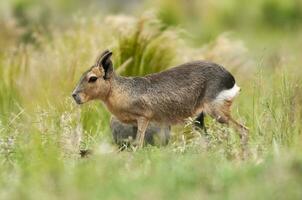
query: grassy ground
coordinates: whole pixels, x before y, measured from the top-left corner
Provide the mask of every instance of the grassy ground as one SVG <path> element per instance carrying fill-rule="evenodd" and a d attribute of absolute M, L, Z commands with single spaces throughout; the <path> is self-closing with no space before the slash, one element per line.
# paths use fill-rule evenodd
<path fill-rule="evenodd" d="M 228 21 L 236 31 L 224 33 L 227 29 L 220 25 L 220 14 L 225 12 L 215 10 L 211 4 L 212 12 L 216 17 L 210 19 L 214 29 L 202 34 L 194 30 L 199 23 L 188 22 L 189 13 L 180 11 L 181 4 L 175 4 L 171 11 L 164 5 L 157 3 L 160 11 L 158 15 L 151 12 L 138 15 L 116 16 L 88 15 L 74 18 L 65 28 L 47 28 L 48 34 L 42 31 L 27 32 L 32 26 L 24 31 L 12 21 L 0 21 L 4 28 L 0 32 L 0 40 L 5 46 L 0 46 L 0 199 L 197 199 L 302 199 L 302 155 L 301 151 L 302 139 L 302 88 L 301 51 L 302 39 L 300 30 L 276 29 L 260 24 L 258 30 L 236 28 L 239 22 Z M 142 75 L 162 70 L 193 59 L 208 59 L 222 64 L 234 74 L 242 90 L 233 107 L 233 115 L 250 128 L 249 155 L 246 159 L 242 159 L 239 135 L 234 130 L 216 123 L 211 118 L 207 118 L 208 134 L 192 129 L 191 121 L 173 128 L 171 141 L 167 147 L 147 147 L 141 150 L 118 152 L 117 147 L 113 144 L 108 124 L 110 113 L 98 102 L 93 102 L 80 106 L 75 105 L 70 95 L 82 72 L 91 66 L 99 52 L 107 48 L 112 49 L 115 68 L 121 75 Z M 79 150 L 91 149 L 94 153 L 87 158 L 80 158 Z M 287 13 L 293 6 L 287 4 L 286 11 L 279 11 L 285 15 L 281 20 L 287 20 L 291 15 Z M 237 4 L 230 0 L 232 6 L 227 9 L 235 9 Z M 204 18 L 195 12 L 195 17 Z M 256 19 L 247 18 L 256 24 Z M 172 3 L 166 0 L 167 6 Z M 193 31 L 188 33 L 182 29 Z M 122 69 L 118 67 L 126 63 Z"/>

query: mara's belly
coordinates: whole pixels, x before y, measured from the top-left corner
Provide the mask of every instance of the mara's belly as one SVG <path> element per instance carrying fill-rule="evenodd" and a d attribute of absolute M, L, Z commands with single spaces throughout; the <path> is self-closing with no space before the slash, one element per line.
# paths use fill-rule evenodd
<path fill-rule="evenodd" d="M 189 108 L 185 109 L 187 108 L 178 109 L 176 108 L 172 110 L 159 110 L 156 112 L 154 114 L 151 120 L 152 121 L 158 122 L 160 123 L 169 124 L 173 125 L 174 124 L 182 123 L 187 119 L 190 117 L 195 117 L 197 112 L 196 109 L 193 109 L 189 107 Z M 200 110 L 202 109 L 197 109 Z"/>
<path fill-rule="evenodd" d="M 112 112 L 113 115 L 120 121 L 127 124 L 132 124 L 136 125 L 137 123 L 137 119 L 139 117 L 130 113 L 122 112 L 124 113 L 116 113 Z"/>

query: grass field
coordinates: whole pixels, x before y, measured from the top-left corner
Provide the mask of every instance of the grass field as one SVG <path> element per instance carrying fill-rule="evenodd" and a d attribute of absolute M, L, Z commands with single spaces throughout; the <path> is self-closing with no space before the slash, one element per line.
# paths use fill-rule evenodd
<path fill-rule="evenodd" d="M 117 0 L 107 4 L 101 1 L 96 8 L 103 7 L 99 13 L 89 12 L 94 9 L 77 1 L 54 1 L 48 4 L 35 1 L 10 1 L 0 3 L 0 20 L 0 199 L 276 199 L 302 199 L 302 56 L 301 5 L 298 1 L 291 3 L 275 0 L 255 1 L 249 8 L 245 3 L 229 0 L 214 3 L 194 1 L 184 5 L 184 1 L 130 1 L 126 6 Z M 118 73 L 126 76 L 143 75 L 163 70 L 178 64 L 195 59 L 206 59 L 222 64 L 233 73 L 242 91 L 235 101 L 232 112 L 235 118 L 247 125 L 250 130 L 247 159 L 242 157 L 239 135 L 233 129 L 216 123 L 210 117 L 205 118 L 209 133 L 192 129 L 192 121 L 173 127 L 171 142 L 165 147 L 148 146 L 140 150 L 129 149 L 120 153 L 113 143 L 109 127 L 110 114 L 100 102 L 91 102 L 78 107 L 71 98 L 71 93 L 82 73 L 90 67 L 99 53 L 107 48 L 112 49 L 115 69 Z M 78 151 L 90 149 L 93 153 L 88 158 L 81 158 Z"/>

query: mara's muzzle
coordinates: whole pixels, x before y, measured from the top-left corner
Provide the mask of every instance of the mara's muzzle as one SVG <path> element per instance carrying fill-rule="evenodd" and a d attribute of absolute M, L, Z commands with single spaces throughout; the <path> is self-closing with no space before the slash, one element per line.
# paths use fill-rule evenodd
<path fill-rule="evenodd" d="M 79 94 L 77 93 L 72 93 L 72 96 L 77 104 L 82 104 L 81 98 Z"/>

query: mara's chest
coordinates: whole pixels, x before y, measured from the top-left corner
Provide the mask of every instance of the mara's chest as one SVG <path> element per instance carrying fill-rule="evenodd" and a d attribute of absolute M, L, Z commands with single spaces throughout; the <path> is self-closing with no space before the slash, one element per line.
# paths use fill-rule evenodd
<path fill-rule="evenodd" d="M 108 100 L 105 104 L 108 110 L 120 121 L 125 123 L 129 123 L 133 124 L 136 123 L 137 119 L 139 115 L 136 113 L 136 109 L 132 106 L 133 104 L 131 100 L 127 95 L 121 94 L 117 94 L 109 98 L 108 99 Z"/>

